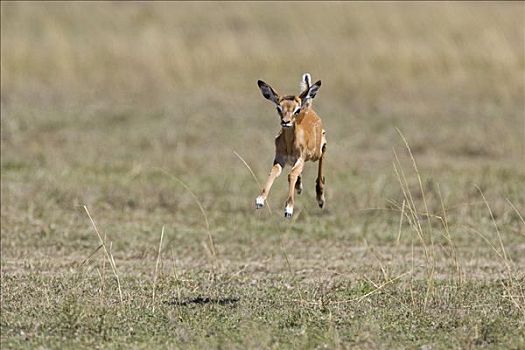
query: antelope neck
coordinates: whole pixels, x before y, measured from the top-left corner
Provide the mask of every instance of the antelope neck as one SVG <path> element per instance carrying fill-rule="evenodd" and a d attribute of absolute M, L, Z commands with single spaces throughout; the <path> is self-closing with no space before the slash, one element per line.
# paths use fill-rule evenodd
<path fill-rule="evenodd" d="M 291 127 L 284 128 L 283 126 L 282 131 L 285 141 L 286 144 L 287 152 L 291 152 L 291 149 L 288 149 L 294 144 L 295 140 L 295 130 L 296 126 L 294 122 Z"/>

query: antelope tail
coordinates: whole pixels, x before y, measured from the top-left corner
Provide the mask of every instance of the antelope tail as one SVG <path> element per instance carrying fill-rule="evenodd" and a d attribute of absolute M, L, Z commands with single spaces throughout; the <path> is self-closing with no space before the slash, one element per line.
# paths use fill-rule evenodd
<path fill-rule="evenodd" d="M 305 73 L 304 75 L 303 73 L 302 79 L 300 83 L 300 87 L 301 91 L 302 92 L 310 88 L 311 84 L 311 76 L 309 73 Z"/>

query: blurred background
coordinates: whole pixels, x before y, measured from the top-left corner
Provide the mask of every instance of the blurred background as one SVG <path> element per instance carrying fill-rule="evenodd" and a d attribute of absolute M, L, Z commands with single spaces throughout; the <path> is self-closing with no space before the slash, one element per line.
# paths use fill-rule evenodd
<path fill-rule="evenodd" d="M 1 116 L 2 128 L 2 225 L 16 231 L 16 222 L 36 216 L 47 223 L 67 217 L 81 204 L 105 206 L 109 221 L 117 223 L 120 216 L 146 219 L 169 218 L 177 225 L 187 222 L 189 227 L 203 219 L 185 191 L 157 171 L 159 167 L 186 182 L 202 200 L 216 226 L 229 232 L 232 222 L 253 216 L 253 200 L 260 189 L 234 151 L 238 152 L 252 168 L 260 182 L 266 178 L 273 159 L 273 139 L 280 127 L 274 107 L 261 96 L 255 81 L 262 78 L 283 94 L 299 93 L 299 79 L 305 71 L 324 82 L 314 105 L 325 124 L 329 144 L 327 157 L 328 207 L 325 217 L 332 230 L 348 237 L 348 224 L 361 220 L 363 208 L 382 208 L 400 200 L 401 192 L 392 167 L 394 147 L 404 157 L 404 147 L 396 127 L 405 135 L 431 191 L 438 180 L 451 206 L 467 201 L 475 183 L 494 195 L 493 204 L 510 196 L 521 206 L 525 201 L 520 187 L 524 182 L 524 76 L 523 3 L 289 3 L 26 3 L 2 2 Z M 315 165 L 305 169 L 306 197 L 299 200 L 305 221 L 319 219 L 313 195 Z M 278 180 L 269 202 L 280 211 L 285 198 L 286 179 Z"/>

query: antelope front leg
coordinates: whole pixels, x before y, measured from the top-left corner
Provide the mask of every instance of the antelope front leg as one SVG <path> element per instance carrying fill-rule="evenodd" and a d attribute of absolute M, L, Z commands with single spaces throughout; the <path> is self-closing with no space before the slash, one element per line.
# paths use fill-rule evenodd
<path fill-rule="evenodd" d="M 301 174 L 304 166 L 304 160 L 301 158 L 299 158 L 294 165 L 289 175 L 289 193 L 288 198 L 286 202 L 284 216 L 287 218 L 291 218 L 293 214 L 294 202 L 295 186 L 298 178 Z"/>
<path fill-rule="evenodd" d="M 279 163 L 275 163 L 271 169 L 269 176 L 264 187 L 261 192 L 261 194 L 255 199 L 256 209 L 259 209 L 263 207 L 269 192 L 274 181 L 281 173 L 282 171 L 282 167 Z"/>

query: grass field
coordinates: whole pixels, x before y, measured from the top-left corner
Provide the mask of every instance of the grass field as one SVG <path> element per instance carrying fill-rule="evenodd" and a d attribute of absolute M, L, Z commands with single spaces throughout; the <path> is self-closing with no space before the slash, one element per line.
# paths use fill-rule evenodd
<path fill-rule="evenodd" d="M 1 3 L 1 348 L 63 348 L 389 349 L 525 349 L 525 3 L 206 3 Z M 327 128 L 327 208 L 317 208 L 314 187 L 316 165 L 307 164 L 293 220 L 282 218 L 287 185 L 286 174 L 277 180 L 269 197 L 269 210 L 254 211 L 254 201 L 273 161 L 273 139 L 280 127 L 274 107 L 261 96 L 255 81 L 262 78 L 283 93 L 298 93 L 299 79 L 305 71 L 324 82 L 313 104 Z"/>

